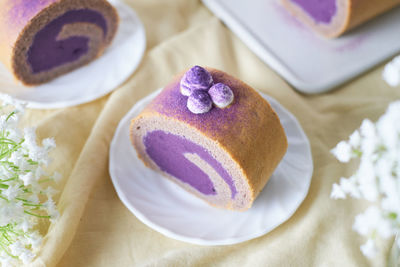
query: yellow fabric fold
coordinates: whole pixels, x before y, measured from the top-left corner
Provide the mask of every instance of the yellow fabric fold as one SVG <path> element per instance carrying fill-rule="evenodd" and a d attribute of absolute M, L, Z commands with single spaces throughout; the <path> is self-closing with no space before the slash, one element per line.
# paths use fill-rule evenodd
<path fill-rule="evenodd" d="M 304 95 L 294 90 L 269 67 L 261 61 L 228 29 L 198 1 L 190 0 L 126 0 L 136 11 L 145 24 L 148 45 L 148 49 L 140 66 L 127 82 L 112 93 L 96 101 L 75 107 L 48 111 L 30 110 L 27 119 L 31 125 L 38 125 L 38 137 L 55 136 L 58 145 L 53 155 L 55 159 L 52 168 L 59 170 L 64 176 L 60 188 L 59 205 L 61 215 L 57 222 L 51 226 L 45 238 L 42 250 L 33 264 L 37 266 L 231 266 L 384 266 L 388 251 L 390 240 L 382 242 L 382 250 L 374 260 L 369 261 L 361 254 L 359 247 L 365 240 L 352 231 L 354 216 L 365 208 L 365 203 L 353 200 L 335 201 L 329 198 L 332 184 L 342 176 L 350 176 L 354 166 L 341 165 L 330 155 L 329 150 L 355 130 L 364 118 L 375 120 L 383 113 L 390 102 L 400 98 L 400 88 L 389 88 L 381 79 L 382 66 L 377 68 L 332 92 L 313 96 Z M 292 218 L 265 236 L 240 244 L 229 246 L 209 247 L 192 245 L 167 238 L 143 224 L 123 206 L 112 185 L 108 171 L 108 161 L 109 145 L 119 121 L 137 101 L 166 84 L 174 75 L 195 64 L 217 68 L 236 76 L 253 87 L 272 96 L 296 116 L 310 139 L 315 169 L 309 194 Z"/>

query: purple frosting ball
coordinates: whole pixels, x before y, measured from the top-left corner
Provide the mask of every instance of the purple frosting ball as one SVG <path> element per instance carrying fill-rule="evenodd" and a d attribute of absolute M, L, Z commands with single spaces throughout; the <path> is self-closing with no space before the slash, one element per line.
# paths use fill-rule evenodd
<path fill-rule="evenodd" d="M 190 96 L 194 90 L 208 90 L 213 84 L 213 79 L 210 73 L 205 69 L 199 66 L 195 66 L 185 73 L 181 81 L 180 85 L 181 89 L 181 93 L 186 96 Z"/>
<path fill-rule="evenodd" d="M 206 91 L 200 90 L 196 90 L 192 92 L 192 93 L 189 97 L 187 103 L 187 107 L 192 113 L 197 114 L 201 114 L 206 113 L 211 110 L 212 106 L 212 101 L 209 95 Z"/>
<path fill-rule="evenodd" d="M 228 106 L 232 103 L 234 99 L 234 95 L 230 87 L 222 83 L 218 83 L 214 85 L 213 85 L 208 92 L 211 98 L 213 103 L 218 107 L 220 108 L 224 108 Z"/>

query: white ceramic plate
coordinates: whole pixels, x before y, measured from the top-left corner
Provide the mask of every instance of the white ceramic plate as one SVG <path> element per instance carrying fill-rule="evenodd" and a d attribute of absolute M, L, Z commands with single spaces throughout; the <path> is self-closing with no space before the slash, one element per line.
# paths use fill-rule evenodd
<path fill-rule="evenodd" d="M 105 95 L 113 90 L 123 83 L 135 70 L 139 64 L 143 56 L 146 46 L 146 40 L 144 28 L 138 17 L 130 7 L 118 0 L 110 1 L 116 8 L 120 17 L 120 25 L 116 37 L 111 45 L 102 56 L 91 63 L 72 72 L 62 76 L 46 84 L 35 87 L 28 87 L 16 82 L 4 65 L 0 64 L 0 92 L 8 94 L 17 99 L 27 102 L 29 108 L 46 109 L 68 107 L 92 101 Z"/>
<path fill-rule="evenodd" d="M 299 206 L 307 195 L 313 172 L 313 164 L 309 142 L 301 127 L 295 118 L 275 100 L 263 94 L 278 114 L 287 133 L 289 146 L 287 153 L 268 183 L 255 202 L 252 208 L 245 212 L 226 211 L 212 207 L 145 166 L 138 158 L 129 138 L 129 128 L 130 120 L 139 114 L 144 107 L 160 92 L 160 90 L 139 101 L 120 122 L 111 143 L 110 152 L 109 170 L 112 181 L 119 197 L 128 209 L 139 219 L 144 223 L 155 230 L 171 238 L 200 245 L 227 245 L 243 242 L 264 235 L 289 219 Z"/>
<path fill-rule="evenodd" d="M 320 37 L 295 19 L 279 4 L 279 0 L 203 0 L 204 4 L 220 18 L 257 56 L 270 66 L 297 89 L 305 93 L 318 93 L 327 91 L 357 76 L 400 51 L 400 34 L 398 34 L 400 22 L 400 8 L 395 9 L 375 19 L 339 38 L 331 40 Z"/>

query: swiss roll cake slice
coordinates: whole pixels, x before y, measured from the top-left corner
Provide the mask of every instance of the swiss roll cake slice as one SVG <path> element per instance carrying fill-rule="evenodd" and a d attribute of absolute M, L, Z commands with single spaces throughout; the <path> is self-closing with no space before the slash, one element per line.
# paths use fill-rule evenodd
<path fill-rule="evenodd" d="M 245 210 L 251 207 L 253 202 L 260 193 L 287 150 L 287 139 L 278 117 L 267 101 L 248 85 L 222 71 L 195 66 L 184 74 L 177 77 L 131 122 L 130 134 L 133 145 L 140 159 L 149 167 L 159 172 L 188 191 L 216 207 L 237 210 Z"/>
<path fill-rule="evenodd" d="M 35 85 L 47 82 L 63 74 L 89 63 L 102 54 L 105 48 L 110 44 L 116 33 L 119 20 L 116 10 L 105 0 L 0 0 L 0 60 L 14 75 L 17 79 L 27 85 Z"/>
<path fill-rule="evenodd" d="M 321 34 L 328 37 L 336 37 L 341 35 L 347 31 L 387 11 L 400 4 L 400 0 L 281 0 L 284 6 L 296 17 L 301 21 L 311 27 L 316 31 Z"/>

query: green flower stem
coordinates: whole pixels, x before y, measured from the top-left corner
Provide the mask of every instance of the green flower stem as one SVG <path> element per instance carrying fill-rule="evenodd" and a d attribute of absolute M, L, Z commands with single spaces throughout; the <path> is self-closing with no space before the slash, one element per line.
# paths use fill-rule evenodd
<path fill-rule="evenodd" d="M 31 165 L 38 165 L 39 163 L 30 159 L 26 161 Z"/>
<path fill-rule="evenodd" d="M 7 116 L 6 121 L 7 122 L 12 116 L 16 114 L 16 112 L 14 111 L 12 112 Z"/>
<path fill-rule="evenodd" d="M 25 210 L 24 213 L 34 216 L 40 218 L 45 218 L 50 219 L 51 217 L 52 216 L 41 215 L 35 214 Z"/>
<path fill-rule="evenodd" d="M 5 233 L 7 232 L 3 232 L 2 234 L 3 238 L 9 242 L 11 242 L 9 236 Z"/>
<path fill-rule="evenodd" d="M 22 139 L 19 143 L 14 145 L 14 147 L 0 154 L 0 159 L 2 159 L 6 157 L 6 156 L 10 156 L 12 153 L 16 151 L 20 148 L 21 148 L 22 143 L 26 140 L 24 139 Z"/>
<path fill-rule="evenodd" d="M 9 187 L 9 185 L 0 183 L 0 188 L 4 189 L 8 189 Z"/>
<path fill-rule="evenodd" d="M 362 151 L 358 149 L 355 149 L 354 148 L 353 153 L 356 157 L 361 157 L 362 155 Z"/>
<path fill-rule="evenodd" d="M 41 207 L 44 205 L 40 204 L 35 204 L 25 203 L 22 205 L 27 206 L 37 207 Z"/>
<path fill-rule="evenodd" d="M 8 250 L 8 248 L 7 250 L 1 242 L 0 241 L 0 245 L 2 249 L 6 254 L 15 259 L 18 259 L 18 257 L 14 255 L 11 254 Z"/>
<path fill-rule="evenodd" d="M 2 205 L 17 204 L 22 206 L 21 212 L 28 215 L 38 218 L 37 220 L 32 220 L 32 225 L 28 224 L 31 227 L 35 226 L 39 219 L 43 219 L 47 220 L 52 218 L 47 209 L 47 205 L 42 201 L 46 198 L 40 195 L 46 195 L 44 190 L 41 185 L 54 180 L 51 175 L 39 175 L 37 183 L 25 186 L 24 181 L 21 179 L 24 175 L 39 174 L 37 169 L 42 167 L 42 162 L 31 159 L 29 149 L 25 149 L 24 146 L 26 140 L 22 137 L 12 141 L 11 130 L 0 130 L 0 168 L 6 174 L 0 178 L 0 201 Z M 4 256 L 8 255 L 18 261 L 21 259 L 13 254 L 9 246 L 18 241 L 22 241 L 28 250 L 32 250 L 32 246 L 25 242 L 24 238 L 32 236 L 33 227 L 26 232 L 19 228 L 19 222 L 14 221 L 5 226 L 0 226 L 0 251 Z M 6 197 L 5 193 L 15 186 L 19 194 L 11 200 Z M 7 113 L 6 121 L 12 121 L 14 117 L 18 117 L 18 111 L 14 110 Z M 21 158 L 21 162 L 12 162 L 11 156 L 17 153 Z M 32 197 L 38 197 L 39 201 L 30 200 Z M 27 170 L 19 166 L 20 165 L 27 166 Z M 48 195 L 46 199 L 52 199 Z M 8 125 L 14 128 L 14 125 Z M 0 104 L 0 110 L 2 109 Z"/>
<path fill-rule="evenodd" d="M 17 177 L 12 177 L 14 178 L 10 178 L 5 180 L 0 180 L 1 183 L 12 181 L 17 179 Z"/>

